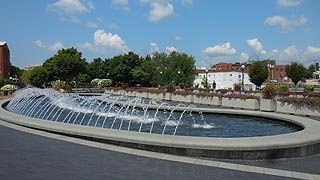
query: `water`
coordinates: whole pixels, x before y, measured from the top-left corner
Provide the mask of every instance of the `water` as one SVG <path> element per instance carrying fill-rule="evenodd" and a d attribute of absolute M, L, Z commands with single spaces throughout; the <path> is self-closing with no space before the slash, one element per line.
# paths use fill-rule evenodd
<path fill-rule="evenodd" d="M 70 124 L 120 130 L 171 135 L 191 136 L 212 137 L 242 137 L 265 136 L 295 132 L 301 129 L 299 127 L 282 122 L 259 118 L 243 116 L 220 115 L 214 114 L 204 114 L 201 112 L 194 112 L 191 110 L 196 108 L 192 105 L 180 104 L 171 107 L 168 103 L 157 100 L 147 100 L 139 98 L 132 98 L 120 96 L 80 96 L 76 94 L 63 94 L 51 89 L 44 89 L 30 88 L 22 91 L 13 98 L 7 106 L 6 109 L 15 113 L 40 119 L 50 121 L 61 122 Z M 182 107 L 183 111 L 177 111 L 177 109 Z"/>

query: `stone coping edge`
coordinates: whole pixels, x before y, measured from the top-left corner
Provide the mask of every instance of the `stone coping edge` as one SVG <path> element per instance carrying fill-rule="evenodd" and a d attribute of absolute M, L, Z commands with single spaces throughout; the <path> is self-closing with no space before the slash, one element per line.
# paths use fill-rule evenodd
<path fill-rule="evenodd" d="M 41 120 L 16 114 L 8 111 L 3 108 L 11 99 L 0 100 L 0 119 L 8 122 L 32 128 L 86 139 L 129 147 L 159 152 L 189 156 L 216 158 L 239 159 L 266 159 L 285 158 L 306 156 L 320 153 L 320 122 L 308 118 L 282 114 L 243 110 L 205 108 L 196 108 L 207 113 L 218 113 L 257 116 L 286 121 L 302 126 L 304 129 L 300 131 L 292 133 L 279 135 L 259 137 L 230 138 L 195 137 L 164 135 L 132 132 L 93 127 Z"/>

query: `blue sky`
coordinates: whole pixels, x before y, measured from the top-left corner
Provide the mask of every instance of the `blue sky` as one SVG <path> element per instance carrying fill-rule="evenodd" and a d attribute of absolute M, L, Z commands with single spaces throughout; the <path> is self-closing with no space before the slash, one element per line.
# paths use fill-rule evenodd
<path fill-rule="evenodd" d="M 286 64 L 294 59 L 307 66 L 316 61 L 320 63 L 320 0 L 314 0 L 108 0 L 32 0 L 28 1 L 14 0 L 1 0 L 0 9 L 1 13 L 0 20 L 0 41 L 6 41 L 11 51 L 11 63 L 22 68 L 28 65 L 41 64 L 62 48 L 76 47 L 90 63 L 95 57 L 108 58 L 131 51 L 143 56 L 156 51 L 169 53 L 174 50 L 194 56 L 196 60 L 196 67 L 207 67 L 220 62 L 244 62 L 250 59 L 275 59 L 278 64 Z"/>

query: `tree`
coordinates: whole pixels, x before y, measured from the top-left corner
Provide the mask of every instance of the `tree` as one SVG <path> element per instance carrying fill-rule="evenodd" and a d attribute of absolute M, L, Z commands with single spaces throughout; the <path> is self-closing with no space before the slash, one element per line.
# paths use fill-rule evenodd
<path fill-rule="evenodd" d="M 30 84 L 31 84 L 30 79 L 30 77 L 32 70 L 27 70 L 23 71 L 23 72 L 20 79 L 21 82 L 27 85 Z"/>
<path fill-rule="evenodd" d="M 92 62 L 88 64 L 88 72 L 89 76 L 93 79 L 97 78 L 104 79 L 102 78 L 107 78 L 107 68 L 105 62 L 100 58 L 95 58 Z"/>
<path fill-rule="evenodd" d="M 307 70 L 303 65 L 298 63 L 299 62 L 292 62 L 292 63 L 288 65 L 285 67 L 285 71 L 289 78 L 291 78 L 291 79 L 296 86 L 297 84 L 301 79 L 307 75 Z"/>
<path fill-rule="evenodd" d="M 168 55 L 164 53 L 154 53 L 153 56 L 152 60 L 156 63 L 158 71 L 157 76 L 162 72 L 161 77 L 163 84 L 171 84 L 173 81 L 175 84 L 182 83 L 186 85 L 192 85 L 195 75 L 194 71 L 195 67 L 195 65 L 194 67 L 195 61 L 194 57 L 188 55 L 184 53 L 179 53 L 175 51 L 173 51 Z"/>
<path fill-rule="evenodd" d="M 61 80 L 65 81 L 69 83 L 75 79 L 80 73 L 86 73 L 87 69 L 87 63 L 85 59 L 81 57 L 82 53 L 77 51 L 77 49 L 73 48 L 69 48 L 67 49 L 63 49 L 58 51 L 55 55 L 44 62 L 43 67 L 48 71 L 50 80 Z"/>
<path fill-rule="evenodd" d="M 268 77 L 268 70 L 266 65 L 265 62 L 259 61 L 255 61 L 250 68 L 249 73 L 250 81 L 256 85 L 258 87 L 259 87 L 265 82 Z"/>
<path fill-rule="evenodd" d="M 147 60 L 148 59 L 144 60 L 141 66 L 135 68 L 132 73 L 134 79 L 137 84 L 141 84 L 143 86 L 155 86 L 159 85 L 158 73 L 156 70 L 156 65 L 151 59 Z"/>
<path fill-rule="evenodd" d="M 106 60 L 107 68 L 107 72 L 108 72 L 111 79 L 117 84 L 127 84 L 131 86 L 131 85 L 135 84 L 135 81 L 133 77 L 133 72 L 135 68 L 140 66 L 142 62 L 142 58 L 141 60 L 138 55 L 132 52 L 130 52 L 127 54 L 113 57 L 113 58 Z"/>
<path fill-rule="evenodd" d="M 11 64 L 10 71 L 10 76 L 12 77 L 16 77 L 20 79 L 23 72 L 23 70 L 16 66 L 12 65 Z"/>
<path fill-rule="evenodd" d="M 44 87 L 46 82 L 48 82 L 48 77 L 49 77 L 48 73 L 45 68 L 41 66 L 36 66 L 38 67 L 33 68 L 31 71 L 29 79 L 31 84 L 32 85 L 36 87 Z"/>

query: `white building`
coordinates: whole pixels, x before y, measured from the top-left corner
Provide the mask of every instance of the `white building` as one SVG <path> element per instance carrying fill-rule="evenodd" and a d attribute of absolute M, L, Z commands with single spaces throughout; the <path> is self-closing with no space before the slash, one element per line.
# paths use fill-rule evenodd
<path fill-rule="evenodd" d="M 197 69 L 196 72 L 197 73 L 193 84 L 201 88 L 204 88 L 201 82 L 207 77 L 208 84 L 208 88 L 212 88 L 213 81 L 217 82 L 216 83 L 216 89 L 229 89 L 233 90 L 235 84 L 242 84 L 242 72 L 236 71 L 225 71 L 221 72 L 214 70 L 207 70 L 207 74 L 205 69 Z M 244 89 L 247 90 L 255 90 L 256 86 L 251 82 L 247 72 L 244 72 Z"/>

